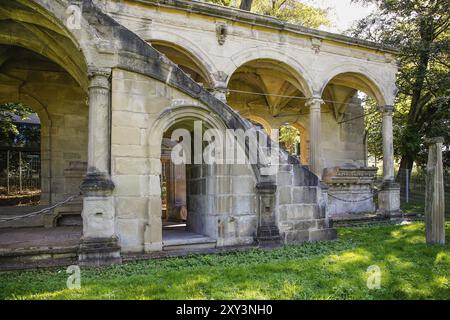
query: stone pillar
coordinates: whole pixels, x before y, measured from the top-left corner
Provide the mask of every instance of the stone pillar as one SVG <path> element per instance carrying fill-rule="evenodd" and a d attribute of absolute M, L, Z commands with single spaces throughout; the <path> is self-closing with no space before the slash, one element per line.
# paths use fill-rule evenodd
<path fill-rule="evenodd" d="M 379 204 L 378 213 L 383 216 L 392 218 L 396 216 L 400 215 L 400 186 L 395 182 L 394 173 L 394 162 L 393 139 L 393 129 L 392 120 L 393 106 L 388 105 L 384 106 L 380 106 L 379 109 L 382 114 L 382 131 L 383 153 L 383 182 L 378 196 Z"/>
<path fill-rule="evenodd" d="M 89 75 L 90 79 L 89 90 L 89 119 L 88 142 L 88 163 L 87 174 L 80 187 L 84 196 L 82 216 L 83 220 L 83 235 L 80 243 L 79 256 L 79 264 L 84 265 L 101 265 L 121 262 L 120 249 L 115 232 L 115 217 L 113 197 L 114 184 L 111 180 L 109 172 L 110 166 L 110 69 L 91 69 Z"/>
<path fill-rule="evenodd" d="M 276 197 L 276 193 L 277 187 L 275 183 L 269 182 L 259 182 L 256 187 L 257 191 L 258 203 L 258 224 L 256 238 L 257 243 L 261 245 L 276 245 L 281 243 L 281 238 L 278 227 L 276 221 L 275 213 Z"/>
<path fill-rule="evenodd" d="M 425 213 L 426 235 L 426 240 L 427 244 L 445 244 L 445 211 L 444 190 L 443 173 L 442 152 L 442 148 L 444 141 L 443 137 L 429 138 L 426 142 L 429 146 L 429 150 L 427 168 L 425 202 Z"/>
<path fill-rule="evenodd" d="M 322 176 L 320 158 L 321 154 L 320 149 L 321 120 L 321 105 L 323 104 L 323 100 L 319 98 L 311 98 L 305 105 L 310 108 L 310 138 L 310 159 L 309 164 L 310 170 L 314 173 L 321 179 Z"/>

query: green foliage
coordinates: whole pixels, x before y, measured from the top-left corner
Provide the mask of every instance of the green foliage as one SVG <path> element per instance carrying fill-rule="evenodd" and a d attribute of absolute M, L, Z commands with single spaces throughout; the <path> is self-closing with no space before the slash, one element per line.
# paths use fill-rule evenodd
<path fill-rule="evenodd" d="M 424 142 L 425 137 L 444 136 L 448 149 L 450 145 L 450 63 L 449 59 L 450 47 L 450 19 L 450 0 L 353 0 L 356 2 L 376 4 L 380 8 L 377 12 L 358 22 L 357 26 L 351 31 L 351 35 L 394 46 L 400 50 L 398 58 L 399 62 L 399 71 L 397 85 L 399 92 L 395 107 L 396 111 L 394 117 L 397 141 L 395 147 L 396 157 L 402 160 L 401 167 L 410 169 L 414 161 L 420 165 L 425 165 L 427 151 Z"/>
<path fill-rule="evenodd" d="M 296 145 L 301 142 L 300 141 L 300 134 L 298 130 L 292 126 L 288 125 L 284 126 L 283 125 L 280 129 L 279 136 L 279 140 L 282 145 L 290 154 L 294 154 L 296 149 Z"/>
<path fill-rule="evenodd" d="M 40 128 L 36 126 L 32 126 L 25 124 L 19 124 L 14 121 L 14 116 L 16 116 L 23 120 L 28 119 L 29 115 L 34 111 L 30 108 L 20 103 L 6 103 L 0 105 L 0 145 L 5 146 L 29 146 L 38 144 L 40 139 Z"/>
<path fill-rule="evenodd" d="M 321 26 L 329 26 L 330 22 L 327 16 L 328 14 L 328 10 L 320 9 L 307 5 L 298 0 L 254 0 L 253 9 L 254 12 L 266 15 L 274 16 L 281 20 L 296 24 L 301 24 L 301 25 L 313 28 L 317 28 Z"/>
<path fill-rule="evenodd" d="M 304 27 L 317 28 L 321 26 L 329 26 L 330 22 L 328 18 L 328 9 L 321 9 L 313 7 L 304 3 L 300 0 L 253 0 L 251 12 L 272 16 L 284 21 L 291 23 L 303 25 Z M 203 1 L 234 7 L 239 7 L 240 1 L 238 0 L 205 0 Z"/>
<path fill-rule="evenodd" d="M 143 261 L 99 268 L 81 268 L 81 289 L 71 290 L 66 288 L 67 275 L 64 268 L 28 271 L 19 271 L 0 273 L 0 299 L 228 299 L 450 299 L 450 272 L 448 267 L 450 262 L 450 225 L 447 224 L 447 244 L 443 246 L 430 246 L 425 244 L 424 223 L 416 223 L 405 226 L 384 225 L 356 228 L 339 229 L 339 240 L 311 243 L 268 250 L 257 249 L 248 251 L 213 255 L 196 255 L 185 257 Z M 381 288 L 373 290 L 367 288 L 367 267 L 377 265 L 381 270 Z"/>

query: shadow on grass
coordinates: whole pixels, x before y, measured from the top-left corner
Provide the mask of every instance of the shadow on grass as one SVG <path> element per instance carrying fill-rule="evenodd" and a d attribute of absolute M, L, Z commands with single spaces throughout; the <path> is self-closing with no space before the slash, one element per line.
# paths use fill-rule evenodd
<path fill-rule="evenodd" d="M 70 290 L 65 287 L 67 276 L 64 270 L 48 270 L 0 273 L 0 297 L 4 299 L 189 299 L 450 299 L 450 246 L 429 246 L 425 244 L 423 223 L 415 223 L 407 226 L 382 226 L 366 228 L 349 228 L 339 229 L 339 241 L 312 243 L 286 247 L 269 251 L 255 250 L 246 252 L 144 261 L 96 269 L 82 269 L 82 289 Z M 381 289 L 369 290 L 366 284 L 368 275 L 367 266 L 378 265 L 381 271 Z M 447 225 L 447 244 L 450 240 L 450 225 Z"/>

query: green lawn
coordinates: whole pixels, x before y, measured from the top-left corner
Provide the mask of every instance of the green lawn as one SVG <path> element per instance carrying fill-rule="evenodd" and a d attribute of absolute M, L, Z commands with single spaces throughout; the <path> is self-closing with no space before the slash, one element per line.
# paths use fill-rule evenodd
<path fill-rule="evenodd" d="M 450 246 L 427 246 L 424 242 L 424 223 L 414 223 L 406 226 L 394 226 L 390 225 L 339 229 L 339 241 L 311 243 L 268 251 L 254 250 L 246 252 L 144 261 L 96 269 L 82 269 L 81 289 L 75 290 L 66 289 L 67 274 L 63 268 L 48 270 L 0 273 L 0 298 L 5 299 L 450 299 Z M 369 290 L 366 285 L 367 277 L 366 269 L 373 264 L 381 268 L 381 288 Z M 447 243 L 450 243 L 450 224 L 447 224 Z"/>

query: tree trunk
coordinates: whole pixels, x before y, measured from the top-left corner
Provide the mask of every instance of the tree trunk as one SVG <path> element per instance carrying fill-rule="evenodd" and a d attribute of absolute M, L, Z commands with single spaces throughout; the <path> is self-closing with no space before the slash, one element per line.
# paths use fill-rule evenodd
<path fill-rule="evenodd" d="M 253 0 L 241 0 L 240 6 L 239 9 L 247 11 L 251 11 L 252 4 Z"/>

